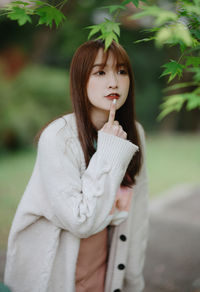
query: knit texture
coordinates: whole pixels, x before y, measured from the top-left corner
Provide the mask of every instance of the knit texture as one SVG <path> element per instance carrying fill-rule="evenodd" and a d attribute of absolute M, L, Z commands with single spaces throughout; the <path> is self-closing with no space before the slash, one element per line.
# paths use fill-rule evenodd
<path fill-rule="evenodd" d="M 133 193 L 133 191 L 131 188 L 127 187 L 122 187 L 120 186 L 116 194 L 114 203 L 110 212 L 109 215 L 111 215 L 110 217 L 111 221 L 110 224 L 116 226 L 120 224 L 125 220 L 126 220 L 128 216 L 128 212 L 130 208 L 131 201 Z M 97 143 L 95 139 L 94 142 L 94 148 L 97 149 Z M 137 146 L 137 151 L 139 150 Z"/>
<path fill-rule="evenodd" d="M 125 174 L 127 167 L 138 148 L 138 146 L 128 141 L 98 130 L 97 150 L 92 157 L 86 169 L 84 155 L 78 137 L 75 115 L 73 113 L 64 116 L 51 123 L 43 132 L 39 140 L 36 160 L 32 175 L 18 206 L 9 235 L 5 275 L 5 284 L 14 292 L 53 292 L 62 291 L 75 292 L 75 278 L 76 264 L 80 242 L 80 238 L 86 238 L 102 230 L 111 223 L 112 219 L 109 214 L 115 200 L 116 193 Z M 122 223 L 114 228 L 113 236 L 110 236 L 110 252 L 108 264 L 109 268 L 106 277 L 105 292 L 110 292 L 123 286 L 123 291 L 140 292 L 143 284 L 142 273 L 147 236 L 147 225 L 148 219 L 147 204 L 147 178 L 144 162 L 141 173 L 138 177 L 128 218 Z M 128 239 L 125 243 L 119 240 L 119 232 L 125 233 Z M 137 123 L 138 130 L 143 144 L 144 144 L 144 136 L 142 127 Z M 126 270 L 120 270 L 116 267 L 122 260 L 126 266 Z"/>

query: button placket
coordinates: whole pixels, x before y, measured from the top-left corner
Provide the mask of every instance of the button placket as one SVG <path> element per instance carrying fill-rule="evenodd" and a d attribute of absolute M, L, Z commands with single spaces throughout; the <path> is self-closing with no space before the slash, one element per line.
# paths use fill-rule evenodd
<path fill-rule="evenodd" d="M 117 252 L 115 256 L 115 259 L 116 278 L 115 280 L 115 276 L 113 280 L 115 284 L 112 287 L 112 292 L 122 292 L 123 288 L 122 286 L 123 284 L 124 274 L 126 266 L 127 246 L 128 237 L 127 239 L 128 230 L 129 228 L 128 223 L 130 224 L 129 220 L 124 222 L 119 226 L 118 227 L 118 232 L 116 240 L 117 239 L 118 239 L 117 244 Z M 123 252 L 120 251 L 124 250 L 123 251 Z"/>
<path fill-rule="evenodd" d="M 124 270 L 125 269 L 125 265 L 123 264 L 119 264 L 118 267 L 119 270 Z"/>
<path fill-rule="evenodd" d="M 121 234 L 120 237 L 121 241 L 126 241 L 127 239 L 127 237 L 123 234 Z"/>

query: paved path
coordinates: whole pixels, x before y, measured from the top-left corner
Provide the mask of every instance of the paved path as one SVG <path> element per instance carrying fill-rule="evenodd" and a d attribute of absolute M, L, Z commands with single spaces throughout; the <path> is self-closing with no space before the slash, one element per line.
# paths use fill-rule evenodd
<path fill-rule="evenodd" d="M 146 284 L 145 292 L 200 292 L 200 185 L 195 186 L 187 185 L 183 185 L 175 188 L 166 194 L 160 199 L 152 202 L 150 209 L 150 225 L 149 240 L 145 268 L 144 272 Z M 0 281 L 2 281 L 5 258 L 5 252 L 0 252 Z"/>
<path fill-rule="evenodd" d="M 193 186 L 183 185 L 171 191 L 171 194 L 167 195 L 163 199 L 153 202 L 150 208 L 151 212 L 149 240 L 145 269 L 144 273 L 146 281 L 146 285 L 145 292 L 200 292 L 200 185 Z"/>

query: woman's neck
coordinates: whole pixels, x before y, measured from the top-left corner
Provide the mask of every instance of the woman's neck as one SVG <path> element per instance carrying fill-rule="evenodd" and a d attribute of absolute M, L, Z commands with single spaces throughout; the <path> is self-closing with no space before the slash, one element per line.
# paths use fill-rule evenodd
<path fill-rule="evenodd" d="M 108 120 L 109 115 L 109 111 L 104 111 L 100 109 L 96 109 L 96 108 L 91 111 L 91 119 L 93 124 L 97 130 L 100 130 Z"/>

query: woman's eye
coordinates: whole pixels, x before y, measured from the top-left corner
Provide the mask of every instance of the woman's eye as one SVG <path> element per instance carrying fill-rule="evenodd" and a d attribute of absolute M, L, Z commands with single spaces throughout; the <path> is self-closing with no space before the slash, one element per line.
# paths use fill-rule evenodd
<path fill-rule="evenodd" d="M 95 73 L 95 75 L 99 75 L 100 76 L 105 74 L 105 72 L 103 71 L 99 71 Z"/>
<path fill-rule="evenodd" d="M 120 69 L 118 72 L 118 73 L 123 75 L 127 74 L 127 71 L 123 69 Z"/>

